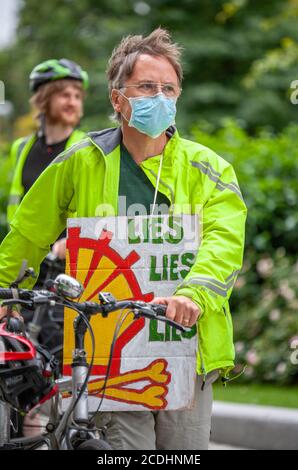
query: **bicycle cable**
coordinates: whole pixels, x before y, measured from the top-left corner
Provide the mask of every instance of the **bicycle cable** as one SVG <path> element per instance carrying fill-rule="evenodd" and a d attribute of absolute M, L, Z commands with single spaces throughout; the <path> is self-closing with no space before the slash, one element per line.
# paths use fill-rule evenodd
<path fill-rule="evenodd" d="M 91 371 L 93 367 L 95 354 L 95 339 L 93 330 L 89 321 L 85 314 L 79 310 L 70 303 L 70 305 L 67 301 L 64 306 L 66 306 L 78 312 L 79 314 L 82 318 L 90 334 L 91 340 L 91 347 L 92 351 L 90 363 L 87 372 L 86 377 L 81 387 L 78 395 L 75 401 L 71 407 L 67 411 L 67 421 L 77 404 L 83 394 L 85 390 L 88 385 L 89 378 L 91 374 Z"/>
<path fill-rule="evenodd" d="M 119 332 L 128 315 L 133 311 L 131 310 L 130 310 L 124 314 L 124 309 L 125 311 L 126 307 L 121 308 L 121 312 L 118 317 L 112 341 L 110 350 L 108 363 L 107 367 L 107 371 L 105 377 L 103 386 L 97 392 L 97 394 L 102 393 L 101 399 L 99 404 L 96 410 L 92 414 L 91 419 L 90 417 L 89 423 L 95 425 L 95 418 L 101 407 L 103 402 L 108 379 L 110 375 L 110 371 L 111 369 L 114 351 Z"/>

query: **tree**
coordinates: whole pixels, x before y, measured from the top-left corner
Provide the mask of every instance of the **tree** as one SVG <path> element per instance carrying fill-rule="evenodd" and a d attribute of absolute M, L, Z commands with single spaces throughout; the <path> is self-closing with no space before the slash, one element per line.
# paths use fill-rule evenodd
<path fill-rule="evenodd" d="M 290 122 L 297 120 L 297 108 L 290 102 L 291 82 L 298 78 L 297 52 L 298 32 L 296 25 L 298 14 L 297 0 L 274 0 L 259 2 L 255 0 L 199 0 L 153 0 L 149 1 L 93 0 L 53 0 L 47 3 L 36 0 L 26 0 L 20 12 L 20 20 L 16 44 L 0 54 L 1 77 L 6 83 L 7 94 L 15 104 L 16 116 L 27 112 L 29 93 L 27 86 L 29 73 L 36 64 L 47 58 L 58 57 L 67 57 L 77 61 L 90 72 L 91 84 L 86 106 L 86 116 L 82 124 L 89 129 L 109 126 L 108 115 L 111 111 L 108 96 L 105 72 L 108 59 L 114 47 L 125 34 L 147 34 L 159 25 L 168 28 L 176 41 L 185 46 L 184 59 L 185 77 L 178 115 L 178 125 L 187 131 L 194 123 L 203 120 L 217 127 L 225 116 L 235 117 L 252 132 L 261 126 L 269 126 L 274 130 L 279 130 Z"/>

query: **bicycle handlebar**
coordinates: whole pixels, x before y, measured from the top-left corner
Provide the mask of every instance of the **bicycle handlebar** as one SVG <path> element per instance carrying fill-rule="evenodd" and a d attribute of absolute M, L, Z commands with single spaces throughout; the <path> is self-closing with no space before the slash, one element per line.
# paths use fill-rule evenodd
<path fill-rule="evenodd" d="M 0 298 L 3 299 L 9 299 L 13 298 L 12 289 L 8 288 L 1 288 L 0 291 Z"/>
<path fill-rule="evenodd" d="M 43 305 L 55 306 L 55 304 L 61 304 L 66 307 L 73 308 L 88 315 L 94 315 L 100 313 L 104 318 L 110 313 L 118 310 L 129 309 L 134 313 L 135 318 L 142 317 L 153 319 L 168 323 L 171 326 L 183 332 L 187 332 L 189 329 L 174 321 L 165 316 L 166 312 L 166 306 L 160 304 L 146 303 L 142 301 L 126 300 L 116 301 L 113 296 L 107 293 L 100 293 L 99 298 L 101 303 L 87 301 L 82 303 L 76 302 L 72 300 L 63 298 L 55 293 L 45 290 L 30 290 L 22 289 L 0 288 L 0 299 L 4 299 L 3 306 L 18 304 L 25 306 L 30 309 L 34 309 L 38 306 Z"/>

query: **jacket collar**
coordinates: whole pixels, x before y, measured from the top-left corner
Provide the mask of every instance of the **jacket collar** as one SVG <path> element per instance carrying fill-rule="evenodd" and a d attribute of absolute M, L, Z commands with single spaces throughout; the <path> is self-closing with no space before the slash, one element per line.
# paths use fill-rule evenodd
<path fill-rule="evenodd" d="M 87 134 L 95 145 L 101 149 L 104 155 L 108 155 L 120 144 L 122 139 L 122 135 L 121 128 L 119 127 L 117 128 L 110 128 L 100 131 L 90 132 Z"/>
<path fill-rule="evenodd" d="M 119 146 L 122 140 L 122 135 L 121 126 L 116 128 L 110 128 L 100 131 L 90 132 L 87 134 L 95 145 L 100 148 L 105 156 L 113 152 L 117 146 Z M 171 139 L 176 132 L 175 126 L 170 126 L 166 132 L 167 136 Z"/>

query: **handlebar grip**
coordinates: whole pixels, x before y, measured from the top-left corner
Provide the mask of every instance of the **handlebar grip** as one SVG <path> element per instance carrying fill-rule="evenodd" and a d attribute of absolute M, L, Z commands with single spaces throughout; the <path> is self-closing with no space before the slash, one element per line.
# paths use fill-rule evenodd
<path fill-rule="evenodd" d="M 149 304 L 152 309 L 157 315 L 161 316 L 165 316 L 167 308 L 167 306 L 162 304 Z"/>
<path fill-rule="evenodd" d="M 0 300 L 7 300 L 14 299 L 14 292 L 17 291 L 17 299 L 24 300 L 29 300 L 31 297 L 31 293 L 32 291 L 24 289 L 1 288 L 0 288 Z"/>
<path fill-rule="evenodd" d="M 166 315 L 167 306 L 162 304 L 150 304 L 150 306 L 157 316 L 157 320 L 163 320 L 164 322 L 163 318 L 167 316 Z M 189 329 L 178 323 L 173 320 L 168 319 L 164 318 L 166 319 L 168 324 L 177 329 L 183 332 L 187 332 Z"/>
<path fill-rule="evenodd" d="M 0 299 L 4 300 L 13 298 L 12 289 L 8 288 L 0 288 Z"/>

